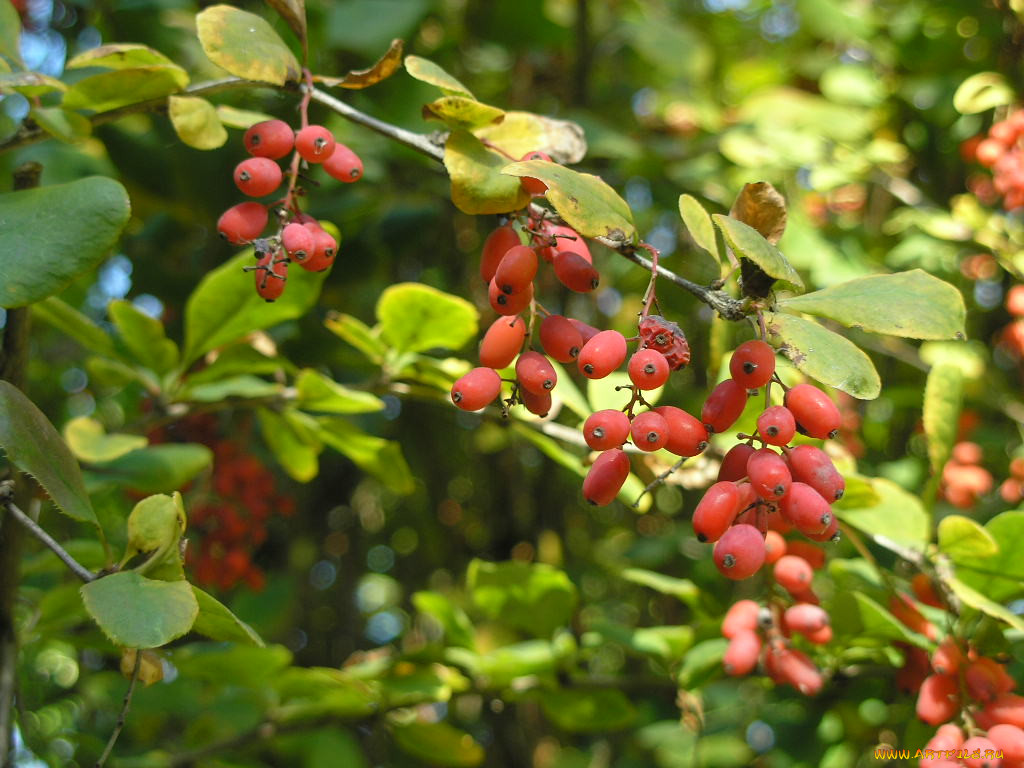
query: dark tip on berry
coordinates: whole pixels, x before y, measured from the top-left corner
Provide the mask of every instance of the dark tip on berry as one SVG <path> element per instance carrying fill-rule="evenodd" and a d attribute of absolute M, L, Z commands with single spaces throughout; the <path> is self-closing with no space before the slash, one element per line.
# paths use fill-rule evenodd
<path fill-rule="evenodd" d="M 763 629 L 768 629 L 772 627 L 774 622 L 773 621 L 771 610 L 763 606 L 759 608 L 757 623 Z"/>
<path fill-rule="evenodd" d="M 773 425 L 774 426 L 770 426 L 765 430 L 767 435 L 771 437 L 774 437 L 778 435 L 779 431 L 778 427 Z"/>
<path fill-rule="evenodd" d="M 649 363 L 643 367 L 643 372 L 648 375 L 653 375 L 656 371 L 655 366 Z"/>
<path fill-rule="evenodd" d="M 276 300 L 272 299 L 268 299 L 270 298 L 264 300 L 266 301 L 264 302 L 268 303 L 272 303 Z"/>
<path fill-rule="evenodd" d="M 736 561 L 735 557 L 731 554 L 726 554 L 723 558 L 723 566 L 727 568 L 731 568 L 735 565 Z"/>
<path fill-rule="evenodd" d="M 831 523 L 832 519 L 831 514 L 826 512 L 821 515 L 820 521 L 823 525 L 827 526 Z"/>
<path fill-rule="evenodd" d="M 574 359 L 579 355 L 580 349 L 577 347 L 573 346 L 568 351 L 568 356 Z"/>
<path fill-rule="evenodd" d="M 839 433 L 839 429 L 834 429 L 828 433 L 828 437 L 832 439 L 836 438 L 837 437 Z"/>
<path fill-rule="evenodd" d="M 842 539 L 841 531 L 837 530 L 832 536 L 829 540 L 832 543 L 837 543 Z"/>
<path fill-rule="evenodd" d="M 591 374 L 594 372 L 594 368 L 592 364 L 585 364 L 583 367 L 583 371 L 587 374 Z"/>
<path fill-rule="evenodd" d="M 711 435 L 715 433 L 715 431 L 711 425 L 707 423 L 704 423 L 703 425 L 708 433 Z"/>
<path fill-rule="evenodd" d="M 700 441 L 697 445 L 698 453 L 703 451 L 708 447 L 709 443 L 706 441 Z"/>
<path fill-rule="evenodd" d="M 605 430 L 600 427 L 596 427 L 591 431 L 592 436 L 599 439 L 605 437 Z"/>
<path fill-rule="evenodd" d="M 513 294 L 513 286 L 505 284 L 500 286 L 501 291 L 506 294 Z"/>
<path fill-rule="evenodd" d="M 546 390 L 551 390 L 555 386 L 555 382 L 550 379 L 545 379 L 542 386 Z"/>
<path fill-rule="evenodd" d="M 703 543 L 707 542 L 707 538 L 705 534 L 701 533 L 696 533 L 696 537 L 699 541 Z"/>
<path fill-rule="evenodd" d="M 596 289 L 599 285 L 599 279 L 595 277 L 595 278 L 592 279 L 590 284 L 592 289 Z"/>
<path fill-rule="evenodd" d="M 834 500 L 839 500 L 844 496 L 845 490 L 846 489 L 837 489 L 835 493 L 834 494 Z"/>
<path fill-rule="evenodd" d="M 648 442 L 653 443 L 657 442 L 660 436 L 657 431 L 651 431 L 647 433 L 646 438 Z"/>
<path fill-rule="evenodd" d="M 757 370 L 758 366 L 757 364 L 751 361 L 745 361 L 742 365 L 743 371 L 749 375 L 753 373 Z"/>
<path fill-rule="evenodd" d="M 784 485 L 780 483 L 773 488 L 773 495 L 778 498 L 784 495 L 786 491 L 786 489 Z"/>
<path fill-rule="evenodd" d="M 461 402 L 463 398 L 462 392 L 456 390 L 452 394 L 452 398 L 455 403 Z"/>
<path fill-rule="evenodd" d="M 666 344 L 668 340 L 664 333 L 660 333 L 655 336 L 654 340 L 656 344 L 660 346 Z"/>
<path fill-rule="evenodd" d="M 597 504 L 597 502 L 591 499 L 587 498 L 586 500 L 589 505 L 596 506 Z"/>
<path fill-rule="evenodd" d="M 505 294 L 499 294 L 496 300 L 498 304 L 503 306 L 507 304 L 507 298 Z"/>

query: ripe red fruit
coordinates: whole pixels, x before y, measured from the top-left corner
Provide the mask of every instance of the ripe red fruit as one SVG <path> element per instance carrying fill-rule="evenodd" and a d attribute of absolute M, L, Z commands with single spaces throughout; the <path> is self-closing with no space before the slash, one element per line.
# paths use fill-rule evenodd
<path fill-rule="evenodd" d="M 767 530 L 765 534 L 765 543 L 766 551 L 765 564 L 773 564 L 786 554 L 787 550 L 787 543 L 781 534 L 774 530 Z"/>
<path fill-rule="evenodd" d="M 481 365 L 491 368 L 504 368 L 510 365 L 522 347 L 527 331 L 527 325 L 521 317 L 499 316 L 488 329 L 481 342 L 479 356 Z"/>
<path fill-rule="evenodd" d="M 288 154 L 294 147 L 294 133 L 291 127 L 284 121 L 275 119 L 254 124 L 244 133 L 243 141 L 246 149 L 252 156 L 269 158 L 273 160 L 281 158 Z"/>
<path fill-rule="evenodd" d="M 669 439 L 665 446 L 668 451 L 682 457 L 696 456 L 707 448 L 709 437 L 706 430 L 699 420 L 684 410 L 673 406 L 659 406 L 653 410 L 661 415 L 668 423 L 669 431 Z"/>
<path fill-rule="evenodd" d="M 986 167 L 992 167 L 1003 155 L 1005 151 L 1005 147 L 999 142 L 993 139 L 987 138 L 979 143 L 976 150 L 976 156 L 979 163 Z"/>
<path fill-rule="evenodd" d="M 538 266 L 538 260 L 535 250 L 529 246 L 517 245 L 509 249 L 501 259 L 494 275 L 494 279 L 498 287 L 503 293 L 512 294 L 524 291 L 534 279 Z"/>
<path fill-rule="evenodd" d="M 830 643 L 833 637 L 833 632 L 830 625 L 826 625 L 815 631 L 806 633 L 805 636 L 809 642 L 820 645 Z"/>
<path fill-rule="evenodd" d="M 1008 147 L 1016 140 L 1018 133 L 1018 128 L 1015 122 L 1008 119 L 995 122 L 989 127 L 988 136 L 993 139 Z"/>
<path fill-rule="evenodd" d="M 337 241 L 317 224 L 306 223 L 302 225 L 313 235 L 315 246 L 312 255 L 303 260 L 298 262 L 300 266 L 308 271 L 317 272 L 326 270 L 333 264 L 337 250 Z"/>
<path fill-rule="evenodd" d="M 520 182 L 522 187 L 533 196 L 537 196 L 545 194 L 548 188 L 546 184 L 539 179 L 531 177 L 521 177 Z M 532 151 L 524 155 L 520 161 L 537 160 L 541 160 L 551 162 L 551 157 L 544 152 L 536 151 Z"/>
<path fill-rule="evenodd" d="M 519 392 L 519 397 L 529 412 L 541 417 L 547 416 L 552 404 L 552 397 L 550 391 L 545 391 L 540 394 L 535 394 L 522 387 Z"/>
<path fill-rule="evenodd" d="M 961 758 L 966 768 L 1000 768 L 1003 762 L 996 745 L 992 740 L 983 736 L 972 736 L 966 740 L 960 748 L 966 755 Z M 979 756 L 974 757 L 975 753 Z"/>
<path fill-rule="evenodd" d="M 478 367 L 473 369 L 454 383 L 451 390 L 451 397 L 456 406 L 467 411 L 475 411 L 483 408 L 497 398 L 500 392 L 501 380 L 498 374 L 493 369 L 485 367 Z"/>
<path fill-rule="evenodd" d="M 952 635 L 945 637 L 931 656 L 931 665 L 936 672 L 951 676 L 956 675 L 963 661 L 963 654 Z"/>
<path fill-rule="evenodd" d="M 598 334 L 600 330 L 578 320 L 574 318 L 568 318 L 569 322 L 580 332 L 582 340 L 584 344 Z"/>
<path fill-rule="evenodd" d="M 292 222 L 285 226 L 281 235 L 282 246 L 290 258 L 299 263 L 315 253 L 316 241 L 312 232 L 300 223 Z"/>
<path fill-rule="evenodd" d="M 603 506 L 609 504 L 617 495 L 628 476 L 630 467 L 629 460 L 625 452 L 620 449 L 611 449 L 600 454 L 588 472 L 583 484 L 583 494 L 588 503 L 597 506 Z"/>
<path fill-rule="evenodd" d="M 759 531 L 751 525 L 737 524 L 728 529 L 716 543 L 713 552 L 713 558 L 719 571 L 728 578 L 735 580 L 747 579 L 759 570 L 764 561 L 765 555 L 764 539 Z"/>
<path fill-rule="evenodd" d="M 831 508 L 825 500 L 811 487 L 798 481 L 791 484 L 789 491 L 780 503 L 780 512 L 786 520 L 799 530 L 806 535 L 821 534 L 828 529 L 833 519 Z"/>
<path fill-rule="evenodd" d="M 959 727 L 952 723 L 947 723 L 938 727 L 937 731 L 926 744 L 926 749 L 937 750 L 950 750 L 957 749 L 963 744 L 964 738 L 963 733 Z"/>
<path fill-rule="evenodd" d="M 916 712 L 919 718 L 930 725 L 937 726 L 952 719 L 959 709 L 959 697 L 957 681 L 954 677 L 937 674 L 927 676 L 921 685 L 916 704 Z"/>
<path fill-rule="evenodd" d="M 708 431 L 715 433 L 721 433 L 726 431 L 738 420 L 744 409 L 748 398 L 747 389 L 740 384 L 731 379 L 726 379 L 714 388 L 703 405 L 701 419 Z"/>
<path fill-rule="evenodd" d="M 664 447 L 669 437 L 669 426 L 665 419 L 655 411 L 649 411 L 636 415 L 632 421 L 630 432 L 633 443 L 643 451 L 654 451 Z"/>
<path fill-rule="evenodd" d="M 540 340 L 545 352 L 560 363 L 568 363 L 576 360 L 583 345 L 582 335 L 570 320 L 560 315 L 549 315 L 542 320 L 540 327 Z"/>
<path fill-rule="evenodd" d="M 254 272 L 257 293 L 268 302 L 272 302 L 281 296 L 285 288 L 286 283 L 288 262 L 283 259 L 274 260 L 274 253 L 267 253 L 258 260 L 258 268 Z"/>
<path fill-rule="evenodd" d="M 842 420 L 838 407 L 823 391 L 810 384 L 799 384 L 786 392 L 784 400 L 785 405 L 793 414 L 801 432 L 815 438 L 824 439 L 837 436 Z"/>
<path fill-rule="evenodd" d="M 489 283 L 488 292 L 489 300 L 492 307 L 498 314 L 510 316 L 518 314 L 526 309 L 532 300 L 534 295 L 532 283 L 523 291 L 513 294 L 505 294 L 499 288 L 496 282 L 493 278 Z"/>
<path fill-rule="evenodd" d="M 734 482 L 720 481 L 709 487 L 695 508 L 693 515 L 693 526 L 696 537 L 702 542 L 717 542 L 730 527 L 741 510 L 742 494 Z"/>
<path fill-rule="evenodd" d="M 722 480 L 738 481 L 747 476 L 746 464 L 750 457 L 756 450 L 753 446 L 745 443 L 740 443 L 733 446 L 724 456 L 719 471 L 717 479 Z"/>
<path fill-rule="evenodd" d="M 614 330 L 607 330 L 600 332 L 584 344 L 577 359 L 577 364 L 581 373 L 588 378 L 595 379 L 600 379 L 605 377 L 620 366 L 626 357 L 627 349 L 625 338 L 622 334 Z"/>
<path fill-rule="evenodd" d="M 327 173 L 334 179 L 347 183 L 353 183 L 361 178 L 364 170 L 362 161 L 356 153 L 344 144 L 336 143 L 333 152 L 323 161 L 322 166 Z"/>
<path fill-rule="evenodd" d="M 218 220 L 217 229 L 219 234 L 229 242 L 237 246 L 258 238 L 268 223 L 268 212 L 266 206 L 257 202 L 245 202 L 227 209 Z"/>
<path fill-rule="evenodd" d="M 1007 309 L 1013 316 L 1024 316 L 1024 284 L 1018 284 L 1011 287 L 1007 293 L 1005 303 Z"/>
<path fill-rule="evenodd" d="M 1004 693 L 997 696 L 985 706 L 983 711 L 995 722 L 1009 724 L 1024 729 L 1024 697 L 1011 693 Z"/>
<path fill-rule="evenodd" d="M 642 390 L 653 390 L 663 385 L 668 378 L 670 373 L 669 365 L 664 355 L 654 349 L 640 349 L 631 357 L 627 367 L 628 375 L 635 386 Z"/>
<path fill-rule="evenodd" d="M 784 648 L 775 652 L 774 668 L 779 681 L 790 685 L 804 695 L 812 696 L 819 692 L 823 684 L 823 678 L 811 659 L 801 651 L 788 648 Z"/>
<path fill-rule="evenodd" d="M 929 622 L 914 604 L 913 600 L 905 593 L 900 592 L 890 598 L 888 606 L 891 613 L 905 625 L 912 630 L 923 634 L 932 640 L 937 640 L 937 631 L 934 625 Z"/>
<path fill-rule="evenodd" d="M 845 490 L 845 481 L 825 452 L 815 446 L 805 444 L 786 451 L 785 458 L 792 474 L 793 479 L 804 483 L 810 486 L 829 502 L 841 499 Z"/>
<path fill-rule="evenodd" d="M 813 580 L 813 570 L 804 558 L 795 555 L 787 554 L 779 559 L 774 565 L 773 574 L 776 581 L 785 589 L 792 594 L 801 594 L 808 590 Z"/>
<path fill-rule="evenodd" d="M 787 543 L 787 554 L 799 557 L 803 559 L 815 570 L 820 569 L 824 567 L 826 557 L 824 550 L 820 547 L 809 542 L 798 540 L 789 540 Z"/>
<path fill-rule="evenodd" d="M 775 370 L 775 356 L 774 349 L 764 341 L 758 340 L 750 340 L 740 345 L 734 352 L 730 361 L 730 374 L 735 381 L 746 389 L 755 389 L 765 385 L 771 378 Z"/>
<path fill-rule="evenodd" d="M 973 699 L 983 702 L 990 701 L 1000 694 L 1011 692 L 1016 685 L 1002 665 L 987 657 L 981 657 L 969 663 L 965 673 L 966 688 Z"/>
<path fill-rule="evenodd" d="M 829 625 L 829 618 L 827 613 L 819 606 L 808 603 L 798 603 L 786 609 L 784 616 L 784 624 L 789 630 L 806 635 L 812 634 Z"/>
<path fill-rule="evenodd" d="M 642 319 L 637 328 L 644 347 L 659 351 L 665 356 L 672 370 L 677 370 L 688 364 L 690 360 L 690 349 L 684 333 L 677 324 L 657 315 L 651 315 Z"/>
<path fill-rule="evenodd" d="M 486 283 L 490 283 L 495 274 L 501 260 L 508 250 L 521 244 L 519 236 L 511 225 L 504 225 L 493 230 L 487 238 L 483 246 L 480 267 L 481 278 Z"/>
<path fill-rule="evenodd" d="M 588 417 L 583 426 L 583 435 L 588 446 L 592 449 L 601 451 L 619 447 L 623 444 L 629 435 L 631 426 L 629 418 L 621 411 L 610 409 L 596 411 Z"/>
<path fill-rule="evenodd" d="M 326 128 L 320 125 L 310 125 L 297 132 L 295 139 L 295 147 L 301 157 L 309 163 L 316 164 L 322 163 L 329 158 L 335 149 L 336 143 L 332 133 Z"/>
<path fill-rule="evenodd" d="M 823 531 L 816 533 L 808 532 L 804 534 L 811 540 L 817 542 L 838 542 L 841 537 L 838 518 L 832 513 L 830 522 Z"/>
<path fill-rule="evenodd" d="M 283 178 L 283 173 L 277 163 L 270 159 L 263 157 L 251 157 L 239 163 L 234 170 L 233 176 L 236 186 L 245 194 L 252 197 L 262 197 L 275 191 L 280 185 Z"/>
<path fill-rule="evenodd" d="M 767 444 L 778 446 L 785 446 L 792 440 L 796 431 L 795 419 L 789 410 L 783 406 L 773 406 L 764 410 L 757 419 L 757 425 L 758 433 Z"/>
<path fill-rule="evenodd" d="M 754 601 L 747 598 L 736 602 L 729 608 L 723 620 L 721 632 L 724 637 L 731 639 L 743 631 L 753 631 L 757 629 L 760 610 L 760 606 Z"/>
<path fill-rule="evenodd" d="M 751 455 L 747 463 L 747 474 L 754 489 L 760 497 L 769 500 L 779 499 L 786 495 L 790 487 L 792 480 L 789 468 L 781 457 L 769 448 L 762 448 Z"/>
<path fill-rule="evenodd" d="M 558 251 L 569 251 L 577 253 L 589 263 L 592 263 L 592 256 L 585 239 L 569 226 L 553 224 L 545 220 L 543 223 L 535 224 L 534 230 L 541 232 L 543 236 L 535 237 L 535 242 L 539 243 L 539 255 L 548 263 L 552 263 Z"/>
<path fill-rule="evenodd" d="M 561 283 L 574 292 L 585 293 L 592 291 L 598 287 L 600 280 L 599 272 L 579 254 L 571 251 L 558 251 L 555 256 L 553 262 L 554 271 L 557 278 Z"/>
<path fill-rule="evenodd" d="M 1024 760 L 1024 730 L 1013 725 L 1005 724 L 996 724 L 988 729 L 987 736 L 995 745 L 997 749 L 1002 750 L 1005 759 L 1019 761 Z"/>
<path fill-rule="evenodd" d="M 557 382 L 557 374 L 545 356 L 533 350 L 528 350 L 520 355 L 515 367 L 516 376 L 521 386 L 533 393 L 539 395 L 553 389 Z"/>
<path fill-rule="evenodd" d="M 740 676 L 748 674 L 756 667 L 762 646 L 761 638 L 755 631 L 745 630 L 739 632 L 731 639 L 723 658 L 723 667 L 726 673 L 731 676 Z"/>

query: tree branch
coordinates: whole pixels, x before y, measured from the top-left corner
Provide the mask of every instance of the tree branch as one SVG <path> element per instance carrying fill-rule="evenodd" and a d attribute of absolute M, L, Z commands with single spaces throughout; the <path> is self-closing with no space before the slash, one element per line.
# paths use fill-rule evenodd
<path fill-rule="evenodd" d="M 129 684 L 117 722 L 102 754 L 95 764 L 95 768 L 102 768 L 112 751 L 125 725 L 133 694 L 139 675 L 141 665 L 142 649 L 136 649 L 133 669 Z"/>

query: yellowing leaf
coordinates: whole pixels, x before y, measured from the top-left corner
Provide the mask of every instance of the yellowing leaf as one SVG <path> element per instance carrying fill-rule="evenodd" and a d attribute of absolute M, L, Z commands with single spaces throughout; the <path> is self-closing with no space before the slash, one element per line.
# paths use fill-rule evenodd
<path fill-rule="evenodd" d="M 227 132 L 223 125 L 213 104 L 201 97 L 171 96 L 168 100 L 168 113 L 172 123 L 180 139 L 187 145 L 200 150 L 208 150 L 220 147 L 227 141 Z"/>
<path fill-rule="evenodd" d="M 213 5 L 201 11 L 196 18 L 198 35 L 204 51 L 211 61 L 235 76 L 280 85 L 300 79 L 301 67 L 292 52 L 269 24 L 260 16 L 226 5 Z"/>
<path fill-rule="evenodd" d="M 404 64 L 407 71 L 414 78 L 438 87 L 446 94 L 454 94 L 474 98 L 473 94 L 463 84 L 437 64 L 427 59 L 411 55 L 406 57 Z"/>
<path fill-rule="evenodd" d="M 502 170 L 508 159 L 485 147 L 478 138 L 466 131 L 456 130 L 451 133 L 445 145 L 444 163 L 451 180 L 451 194 L 453 203 L 463 212 L 474 215 L 481 214 L 507 213 L 524 207 L 530 202 L 530 195 L 522 187 L 518 179 L 503 174 Z"/>

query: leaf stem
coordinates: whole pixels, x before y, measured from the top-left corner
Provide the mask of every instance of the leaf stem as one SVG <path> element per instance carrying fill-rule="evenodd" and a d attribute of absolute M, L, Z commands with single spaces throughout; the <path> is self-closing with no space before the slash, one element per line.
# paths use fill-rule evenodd
<path fill-rule="evenodd" d="M 117 722 L 103 752 L 95 764 L 95 768 L 102 768 L 112 751 L 125 724 L 131 701 L 140 671 L 142 655 L 142 649 L 136 649 L 133 669 L 129 684 Z"/>

